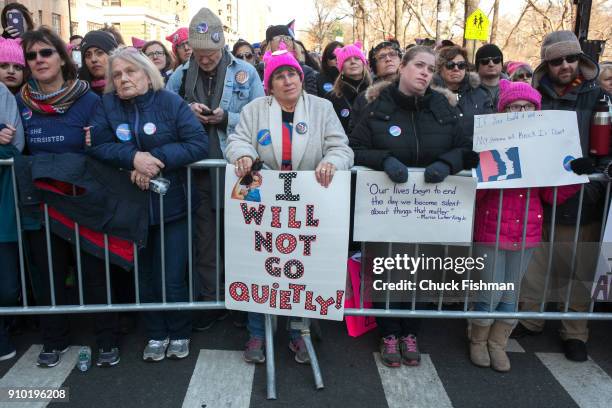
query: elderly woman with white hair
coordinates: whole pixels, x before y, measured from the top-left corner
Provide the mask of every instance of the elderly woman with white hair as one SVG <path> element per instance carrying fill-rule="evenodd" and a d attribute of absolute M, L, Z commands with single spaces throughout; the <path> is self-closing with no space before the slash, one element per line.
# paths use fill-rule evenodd
<path fill-rule="evenodd" d="M 185 166 L 207 157 L 208 141 L 206 133 L 187 105 L 179 96 L 164 89 L 164 82 L 156 66 L 143 54 L 131 46 L 113 51 L 108 60 L 107 83 L 105 91 L 92 123 L 90 155 L 113 166 L 130 171 L 131 180 L 141 189 L 147 190 L 152 179 L 161 175 L 171 183 L 163 199 L 163 214 L 160 214 L 160 194 L 150 193 L 150 221 L 148 241 L 145 247 L 138 252 L 141 302 L 161 302 L 164 284 L 167 302 L 188 302 L 188 286 L 185 275 L 188 259 L 187 192 L 189 188 Z M 162 361 L 165 357 L 179 360 L 188 356 L 191 327 L 191 319 L 189 311 L 153 311 L 144 313 L 144 319 L 149 340 L 143 354 L 144 361 Z M 165 282 L 162 282 L 162 251 L 165 251 Z M 163 237 L 161 224 L 164 228 Z"/>

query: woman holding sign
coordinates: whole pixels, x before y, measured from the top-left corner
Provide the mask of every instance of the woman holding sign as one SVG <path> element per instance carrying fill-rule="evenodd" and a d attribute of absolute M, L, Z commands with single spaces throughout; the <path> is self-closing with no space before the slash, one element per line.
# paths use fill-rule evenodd
<path fill-rule="evenodd" d="M 399 80 L 395 82 L 381 82 L 370 88 L 367 93 L 370 102 L 365 110 L 363 118 L 351 133 L 350 144 L 355 152 L 355 164 L 369 167 L 375 170 L 383 170 L 394 183 L 405 183 L 408 179 L 407 166 L 425 167 L 424 178 L 426 183 L 440 183 L 449 175 L 454 174 L 465 168 L 470 168 L 477 163 L 477 154 L 471 154 L 471 140 L 462 133 L 459 111 L 454 107 L 458 98 L 454 97 L 450 101 L 441 93 L 433 90 L 430 86 L 435 70 L 435 54 L 429 47 L 414 46 L 403 56 L 399 71 Z M 418 319 L 396 318 L 376 318 L 382 334 L 380 345 L 381 361 L 389 367 L 399 367 L 402 363 L 406 365 L 419 365 L 420 355 L 417 343 L 417 336 L 420 324 Z M 387 251 L 387 245 L 368 244 L 367 254 L 368 258 L 376 253 L 382 256 L 391 256 Z M 395 303 L 392 308 L 403 308 L 407 303 Z M 394 252 L 398 253 L 399 248 L 395 245 Z"/>
<path fill-rule="evenodd" d="M 268 51 L 264 56 L 264 87 L 268 96 L 256 100 L 247 105 L 241 113 L 240 121 L 233 134 L 229 136 L 226 155 L 228 161 L 236 166 L 236 175 L 241 177 L 251 174 L 254 161 L 258 158 L 268 167 L 275 170 L 314 170 L 316 179 L 322 186 L 327 187 L 331 184 L 335 171 L 349 169 L 353 163 L 353 151 L 349 148 L 347 137 L 331 103 L 321 98 L 305 93 L 303 87 L 304 74 L 300 65 L 293 55 L 286 48 L 285 44 L 281 42 L 278 50 L 272 53 Z M 265 361 L 263 349 L 264 343 L 264 320 L 262 314 L 249 313 L 248 329 L 251 336 L 244 353 L 244 359 L 251 363 L 261 363 Z M 289 347 L 295 354 L 295 360 L 299 363 L 308 363 L 309 359 L 304 342 L 299 332 L 294 330 L 290 334 L 291 339 Z M 283 153 L 279 157 L 274 154 L 278 151 Z"/>
<path fill-rule="evenodd" d="M 543 214 L 543 201 L 552 204 L 554 200 L 554 188 L 526 188 L 504 189 L 500 208 L 501 190 L 493 189 L 478 190 L 474 228 L 475 256 L 487 259 L 479 278 L 484 282 L 514 283 L 515 290 L 478 291 L 473 307 L 475 311 L 515 312 L 518 289 L 536 246 L 540 243 L 542 236 Z M 471 319 L 470 324 L 470 358 L 473 364 L 480 367 L 490 367 L 497 371 L 506 372 L 511 368 L 509 360 L 505 351 L 509 336 L 517 322 L 517 319 Z M 526 83 L 501 80 L 498 107 L 499 112 L 516 112 L 541 110 L 541 97 L 539 92 Z M 577 174 L 589 174 L 595 172 L 589 158 L 579 158 L 571 161 L 569 167 Z M 562 204 L 581 188 L 577 185 L 558 187 L 557 204 Z M 525 233 L 524 252 L 522 242 L 524 229 Z M 526 200 L 529 201 L 526 214 Z"/>

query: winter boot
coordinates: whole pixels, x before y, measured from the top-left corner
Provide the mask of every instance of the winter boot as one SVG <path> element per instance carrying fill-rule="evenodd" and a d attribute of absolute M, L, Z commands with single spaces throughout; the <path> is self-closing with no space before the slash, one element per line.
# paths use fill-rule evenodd
<path fill-rule="evenodd" d="M 489 337 L 491 326 L 481 326 L 471 322 L 471 327 L 469 335 L 470 337 L 470 359 L 473 364 L 479 367 L 491 367 L 491 360 L 489 354 L 489 350 L 487 347 L 487 341 Z"/>
<path fill-rule="evenodd" d="M 491 327 L 488 339 L 488 349 L 491 361 L 491 367 L 498 372 L 508 372 L 511 368 L 510 362 L 506 353 L 506 350 L 508 339 L 513 329 L 513 325 L 507 323 L 497 319 Z"/>

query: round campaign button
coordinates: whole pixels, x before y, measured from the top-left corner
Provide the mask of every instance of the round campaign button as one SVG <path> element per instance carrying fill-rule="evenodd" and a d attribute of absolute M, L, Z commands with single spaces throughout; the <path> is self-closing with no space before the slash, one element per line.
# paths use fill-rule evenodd
<path fill-rule="evenodd" d="M 208 32 L 208 25 L 206 22 L 202 22 L 197 25 L 196 30 L 198 33 L 203 34 L 207 32 Z"/>
<path fill-rule="evenodd" d="M 270 130 L 268 129 L 263 129 L 258 132 L 257 136 L 257 140 L 260 145 L 265 146 L 269 145 L 271 142 L 271 137 Z"/>
<path fill-rule="evenodd" d="M 119 125 L 116 130 L 116 135 L 118 139 L 124 142 L 131 140 L 132 136 L 129 127 L 130 126 L 126 123 Z"/>
<path fill-rule="evenodd" d="M 569 155 L 563 159 L 563 165 L 564 169 L 568 171 L 568 172 L 572 172 L 571 165 L 571 161 L 576 159 L 573 156 Z"/>
<path fill-rule="evenodd" d="M 333 84 L 329 82 L 328 82 L 323 85 L 323 89 L 327 92 L 331 91 L 333 87 Z"/>
<path fill-rule="evenodd" d="M 345 108 L 343 109 L 342 109 L 340 113 L 341 117 L 345 118 L 349 116 L 350 114 L 350 110 L 346 108 Z"/>
<path fill-rule="evenodd" d="M 145 124 L 143 128 L 145 134 L 150 135 L 151 135 L 155 134 L 157 129 L 155 124 L 151 122 L 149 122 Z"/>
<path fill-rule="evenodd" d="M 392 136 L 396 137 L 400 135 L 401 135 L 402 130 L 401 129 L 399 126 L 394 125 L 389 128 L 389 134 Z"/>
<path fill-rule="evenodd" d="M 304 134 L 307 132 L 308 128 L 307 124 L 304 122 L 298 122 L 295 127 L 298 134 Z"/>

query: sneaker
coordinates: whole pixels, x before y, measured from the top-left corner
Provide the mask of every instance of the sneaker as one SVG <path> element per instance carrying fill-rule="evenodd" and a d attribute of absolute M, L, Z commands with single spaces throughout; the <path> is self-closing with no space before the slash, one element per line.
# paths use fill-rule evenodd
<path fill-rule="evenodd" d="M 168 348 L 166 352 L 166 358 L 177 360 L 185 358 L 189 355 L 189 347 L 190 339 L 174 339 L 176 340 L 171 340 Z"/>
<path fill-rule="evenodd" d="M 69 346 L 64 347 L 66 348 L 60 350 L 44 347 L 39 354 L 37 361 L 37 365 L 40 367 L 53 367 L 60 363 L 61 355 L 68 351 Z"/>
<path fill-rule="evenodd" d="M 167 339 L 161 340 L 150 340 L 144 350 L 143 355 L 143 361 L 155 362 L 163 360 L 165 357 L 165 353 L 169 343 L 169 339 L 165 338 Z"/>
<path fill-rule="evenodd" d="M 400 346 L 401 360 L 403 364 L 410 366 L 419 366 L 421 358 L 417 342 L 417 336 L 410 334 L 400 338 Z"/>
<path fill-rule="evenodd" d="M 588 358 L 586 346 L 585 342 L 577 339 L 568 339 L 563 342 L 563 346 L 565 357 L 569 360 L 578 362 L 582 362 L 587 361 Z"/>
<path fill-rule="evenodd" d="M 301 336 L 297 338 L 290 341 L 289 345 L 289 349 L 295 353 L 295 361 L 301 364 L 310 364 L 310 358 L 308 354 L 304 340 Z"/>
<path fill-rule="evenodd" d="M 13 348 L 12 351 L 7 351 L 2 353 L 2 355 L 0 355 L 0 361 L 5 361 L 10 359 L 16 356 L 16 349 Z"/>
<path fill-rule="evenodd" d="M 265 357 L 263 348 L 264 346 L 264 339 L 257 337 L 251 337 L 247 343 L 243 356 L 244 360 L 249 363 L 261 363 L 265 362 Z"/>
<path fill-rule="evenodd" d="M 110 367 L 115 365 L 119 363 L 120 359 L 119 353 L 119 349 L 116 347 L 108 349 L 99 349 L 98 356 L 96 363 L 97 367 Z"/>
<path fill-rule="evenodd" d="M 401 366 L 401 357 L 398 340 L 395 335 L 391 335 L 382 338 L 380 344 L 380 353 L 382 362 L 385 366 L 390 367 L 397 367 Z"/>
<path fill-rule="evenodd" d="M 224 309 L 220 310 L 205 310 L 201 312 L 198 317 L 194 319 L 193 330 L 198 331 L 204 331 L 212 327 L 217 321 L 221 321 L 228 317 L 228 310 Z"/>
<path fill-rule="evenodd" d="M 247 312 L 238 311 L 234 311 L 231 313 L 232 317 L 233 325 L 238 328 L 244 328 L 247 326 L 248 322 L 248 316 Z"/>
<path fill-rule="evenodd" d="M 511 333 L 509 337 L 515 339 L 519 339 L 528 336 L 534 336 L 538 335 L 542 333 L 541 331 L 537 331 L 531 330 L 527 328 L 519 322 L 516 326 Z"/>

